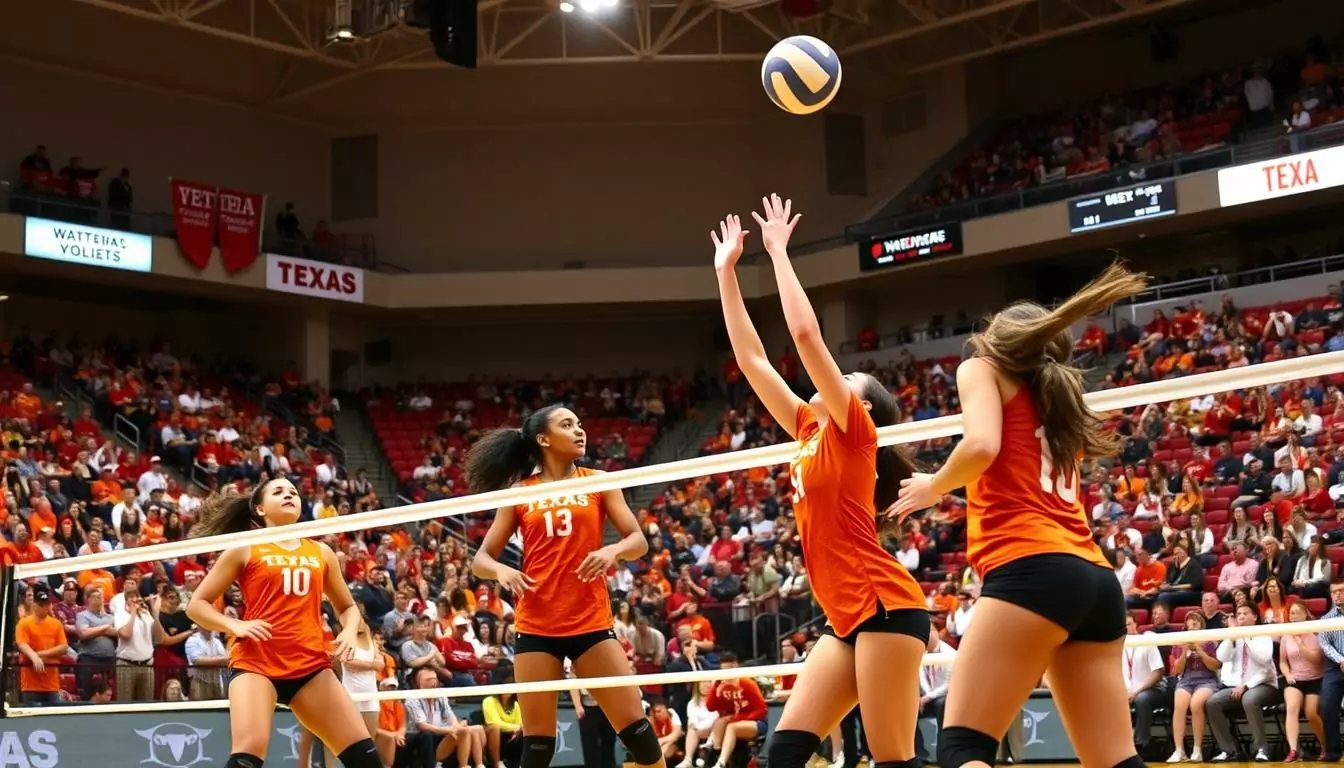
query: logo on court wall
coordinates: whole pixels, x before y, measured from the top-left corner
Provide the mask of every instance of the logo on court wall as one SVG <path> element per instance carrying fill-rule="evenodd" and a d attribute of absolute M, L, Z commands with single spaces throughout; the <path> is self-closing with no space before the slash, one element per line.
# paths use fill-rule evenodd
<path fill-rule="evenodd" d="M 146 730 L 136 730 L 135 733 L 147 740 L 149 749 L 148 757 L 140 761 L 140 765 L 155 765 L 164 768 L 187 768 L 203 763 L 214 762 L 205 753 L 205 739 L 212 733 L 212 729 L 198 728 L 186 723 L 174 722 L 161 724 Z"/>
<path fill-rule="evenodd" d="M 298 761 L 299 757 L 298 750 L 299 742 L 301 734 L 301 726 L 295 725 L 285 728 L 277 728 L 276 733 L 285 738 L 285 742 L 289 747 L 289 753 L 282 758 L 287 760 Z"/>
<path fill-rule="evenodd" d="M 569 751 L 572 749 L 567 743 L 566 736 L 568 731 L 574 722 L 570 721 L 568 722 L 557 722 L 557 731 L 556 754 L 558 755 Z"/>
<path fill-rule="evenodd" d="M 1030 746 L 1036 744 L 1042 744 L 1046 743 L 1044 739 L 1040 738 L 1038 734 L 1038 729 L 1041 723 L 1045 721 L 1049 716 L 1049 712 L 1039 712 L 1028 709 L 1023 709 L 1022 714 L 1022 723 L 1025 737 L 1023 747 Z"/>

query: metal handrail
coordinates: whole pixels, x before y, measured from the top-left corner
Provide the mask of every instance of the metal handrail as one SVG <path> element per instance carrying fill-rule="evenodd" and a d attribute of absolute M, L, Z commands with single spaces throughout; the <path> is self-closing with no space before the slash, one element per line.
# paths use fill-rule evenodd
<path fill-rule="evenodd" d="M 112 426 L 113 434 L 134 447 L 137 453 L 142 452 L 146 446 L 142 445 L 142 436 L 140 428 L 123 415 L 118 413 L 113 415 Z"/>
<path fill-rule="evenodd" d="M 878 218 L 845 227 L 845 238 L 851 242 L 941 222 L 969 220 L 1048 204 L 1127 185 L 1139 180 L 1175 177 L 1227 167 L 1249 161 L 1303 152 L 1344 143 L 1344 123 L 1333 123 L 1299 133 L 1288 134 L 1265 141 L 1214 147 L 1172 159 L 1141 165 L 1128 166 L 1109 173 L 1065 179 L 1008 193 L 956 203 L 932 209 Z"/>
<path fill-rule="evenodd" d="M 1151 286 L 1144 292 L 1114 307 L 1102 317 L 1108 318 L 1114 328 L 1122 312 L 1135 306 L 1171 298 L 1197 296 L 1237 287 L 1278 281 L 1344 269 L 1344 254 L 1330 254 L 1272 266 L 1255 268 L 1229 273 L 1205 276 Z M 908 338 L 909 328 L 899 332 L 880 336 L 875 350 L 904 346 L 911 343 Z M 843 341 L 839 349 L 841 354 L 858 353 L 857 340 Z M 1314 253 L 1324 253 L 1326 248 L 1319 248 Z"/>

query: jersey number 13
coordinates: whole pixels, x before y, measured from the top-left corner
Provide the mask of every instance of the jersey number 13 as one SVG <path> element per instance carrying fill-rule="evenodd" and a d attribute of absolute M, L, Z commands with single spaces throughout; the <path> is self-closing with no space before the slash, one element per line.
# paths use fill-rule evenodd
<path fill-rule="evenodd" d="M 1066 479 L 1065 473 L 1057 472 L 1051 455 L 1043 426 L 1036 430 L 1035 435 L 1039 440 L 1041 449 L 1040 458 L 1040 483 L 1042 491 L 1055 494 L 1067 504 L 1076 504 L 1079 497 L 1079 479 L 1077 469 L 1072 473 L 1072 477 Z"/>

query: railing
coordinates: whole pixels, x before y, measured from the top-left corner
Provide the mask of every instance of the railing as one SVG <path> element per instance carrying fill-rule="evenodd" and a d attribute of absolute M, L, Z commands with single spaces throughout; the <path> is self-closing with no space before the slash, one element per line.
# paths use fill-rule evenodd
<path fill-rule="evenodd" d="M 122 414 L 113 414 L 113 434 L 135 448 L 136 453 L 140 453 L 147 447 L 142 443 L 141 429 Z"/>
<path fill-rule="evenodd" d="M 1110 173 L 1070 178 L 1001 195 L 970 200 L 933 209 L 874 219 L 846 226 L 845 238 L 850 242 L 948 221 L 965 221 L 1053 203 L 1126 185 L 1145 179 L 1155 180 L 1222 168 L 1264 158 L 1297 153 L 1344 143 L 1344 123 L 1335 123 L 1304 132 L 1289 134 L 1267 141 L 1218 147 L 1173 159 L 1142 165 L 1128 166 Z"/>
<path fill-rule="evenodd" d="M 173 214 L 161 212 L 145 212 L 111 208 L 95 199 L 69 197 L 55 194 L 35 194 L 7 181 L 0 181 L 0 205 L 10 213 L 61 221 L 88 226 L 102 227 L 152 236 L 176 239 L 176 226 Z M 331 243 L 321 245 L 305 238 L 284 237 L 273 231 L 263 231 L 263 249 L 268 252 L 360 267 L 366 269 L 405 273 L 406 269 L 378 258 L 375 239 L 372 235 L 332 233 Z"/>
<path fill-rule="evenodd" d="M 196 700 L 192 693 L 189 671 L 194 668 L 188 665 L 177 663 L 161 663 L 161 658 L 148 665 L 88 662 L 67 657 L 56 663 L 46 660 L 47 668 L 56 667 L 61 675 L 58 705 L 85 703 L 105 685 L 113 701 L 120 703 L 141 702 L 170 702 L 165 697 L 165 690 L 171 681 L 177 681 L 183 693 Z M 20 706 L 22 701 L 19 680 L 20 669 L 31 670 L 31 666 L 16 653 L 9 653 L 6 660 L 3 683 L 5 701 L 11 706 Z M 488 682 L 488 676 L 495 667 L 490 663 L 482 664 L 466 671 L 479 685 Z M 147 673 L 150 677 L 150 696 L 144 696 L 145 681 L 137 678 Z M 227 680 L 227 670 L 223 667 L 201 667 L 221 674 L 221 679 Z M 227 699 L 219 698 L 220 706 L 227 706 Z M 461 684 L 445 682 L 448 687 Z M 227 686 L 217 689 L 223 694 Z"/>
<path fill-rule="evenodd" d="M 1285 264 L 1249 269 L 1231 273 L 1211 275 L 1152 286 L 1143 293 L 1114 307 L 1105 317 L 1109 317 L 1114 331 L 1118 318 L 1130 307 L 1180 297 L 1203 295 L 1219 291 L 1331 272 L 1344 269 L 1344 253 L 1317 256 Z M 901 346 L 934 338 L 952 338 L 958 335 L 950 325 L 937 328 L 904 328 L 896 332 L 879 336 L 875 350 Z M 840 354 L 859 352 L 856 340 L 845 340 L 840 346 Z M 1326 254 L 1327 249 L 1321 246 L 1312 253 Z M 916 333 L 924 334 L 925 338 L 916 340 Z"/>
<path fill-rule="evenodd" d="M 772 635 L 775 639 L 764 655 L 771 663 L 780 662 L 779 650 L 782 639 L 796 631 L 797 621 L 793 616 L 778 612 L 758 613 L 753 619 L 752 624 L 753 659 L 758 659 L 764 658 L 759 645 L 763 634 L 760 624 L 762 620 L 769 620 L 773 622 L 774 631 Z M 787 621 L 788 630 L 783 629 Z"/>

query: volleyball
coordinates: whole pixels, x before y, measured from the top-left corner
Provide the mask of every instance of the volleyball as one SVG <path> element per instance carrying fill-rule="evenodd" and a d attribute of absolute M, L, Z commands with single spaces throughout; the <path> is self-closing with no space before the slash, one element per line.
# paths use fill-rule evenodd
<path fill-rule="evenodd" d="M 794 115 L 807 115 L 821 110 L 834 98 L 840 86 L 842 73 L 841 64 L 835 50 L 819 39 L 808 36 L 793 36 L 780 41 L 769 51 L 762 65 L 762 84 L 769 98 L 780 108 Z"/>

